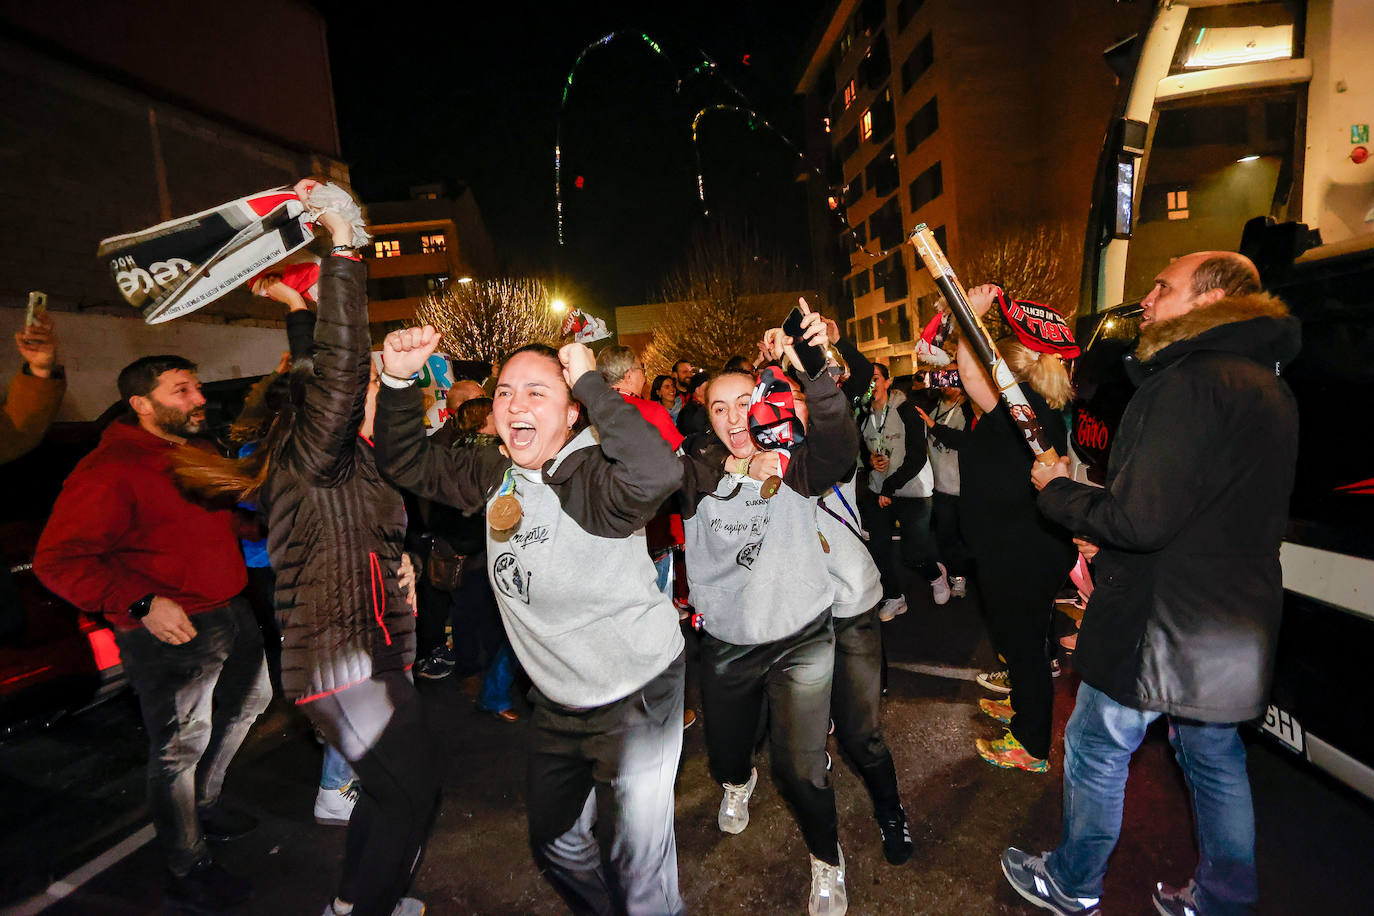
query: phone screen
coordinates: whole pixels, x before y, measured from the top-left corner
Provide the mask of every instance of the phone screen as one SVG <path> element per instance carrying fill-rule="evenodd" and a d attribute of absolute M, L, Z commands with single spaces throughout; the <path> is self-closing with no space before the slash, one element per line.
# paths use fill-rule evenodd
<path fill-rule="evenodd" d="M 817 377 L 825 367 L 826 357 L 822 349 L 803 340 L 802 323 L 804 316 L 799 308 L 794 307 L 787 317 L 782 326 L 784 333 L 793 339 L 793 347 L 804 371 L 812 378 Z"/>
<path fill-rule="evenodd" d="M 47 302 L 47 297 L 46 293 L 39 291 L 33 291 L 28 294 L 28 299 L 26 313 L 26 325 L 29 326 L 35 324 L 39 316 L 46 310 Z"/>

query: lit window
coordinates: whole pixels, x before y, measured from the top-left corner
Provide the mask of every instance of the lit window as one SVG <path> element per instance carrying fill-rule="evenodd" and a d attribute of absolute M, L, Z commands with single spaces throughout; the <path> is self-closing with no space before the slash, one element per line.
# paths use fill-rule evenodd
<path fill-rule="evenodd" d="M 828 117 L 823 118 L 824 131 L 828 135 L 831 131 L 831 119 Z"/>
<path fill-rule="evenodd" d="M 832 195 L 827 198 L 829 209 L 833 211 L 838 209 L 840 204 L 839 197 Z"/>
<path fill-rule="evenodd" d="M 856 84 L 854 80 L 850 80 L 843 89 L 843 103 L 846 110 L 853 104 L 857 96 Z"/>
<path fill-rule="evenodd" d="M 399 240 L 393 239 L 389 240 L 379 240 L 374 243 L 374 256 L 379 259 L 398 256 L 401 254 Z"/>
<path fill-rule="evenodd" d="M 864 112 L 861 117 L 859 128 L 861 141 L 867 141 L 873 136 L 873 120 L 872 111 L 871 109 Z"/>
<path fill-rule="evenodd" d="M 1293 24 L 1199 29 L 1193 45 L 1183 66 L 1188 69 L 1219 67 L 1293 58 Z"/>
<path fill-rule="evenodd" d="M 427 291 L 432 293 L 441 291 L 447 287 L 449 279 L 447 276 L 440 275 L 426 277 L 426 285 Z"/>
<path fill-rule="evenodd" d="M 434 234 L 425 234 L 421 235 L 421 240 L 422 252 L 425 254 L 432 254 L 441 253 L 446 251 L 446 236 L 442 233 L 436 233 Z"/>
<path fill-rule="evenodd" d="M 1188 192 L 1184 190 L 1168 192 L 1166 201 L 1167 205 L 1167 220 L 1184 220 L 1189 218 L 1188 199 Z"/>

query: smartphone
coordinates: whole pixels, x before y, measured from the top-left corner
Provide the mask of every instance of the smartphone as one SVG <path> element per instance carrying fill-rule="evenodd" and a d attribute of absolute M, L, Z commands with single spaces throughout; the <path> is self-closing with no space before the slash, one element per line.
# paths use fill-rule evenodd
<path fill-rule="evenodd" d="M 31 291 L 28 295 L 25 325 L 30 327 L 36 323 L 38 319 L 47 309 L 47 294 L 41 291 Z"/>
<path fill-rule="evenodd" d="M 927 388 L 941 388 L 960 387 L 960 377 L 958 369 L 937 369 L 926 372 Z"/>
<path fill-rule="evenodd" d="M 809 377 L 816 378 L 825 368 L 827 359 L 823 349 L 807 342 L 803 338 L 802 324 L 804 316 L 799 307 L 794 307 L 782 325 L 783 332 L 794 340 L 792 346 L 803 369 Z"/>

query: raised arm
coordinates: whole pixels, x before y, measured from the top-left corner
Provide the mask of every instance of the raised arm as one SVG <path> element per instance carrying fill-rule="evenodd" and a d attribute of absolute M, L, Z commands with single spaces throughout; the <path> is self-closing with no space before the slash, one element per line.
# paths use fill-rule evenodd
<path fill-rule="evenodd" d="M 961 386 L 969 397 L 985 412 L 995 410 L 1000 398 L 997 389 L 986 369 L 973 352 L 965 336 L 961 333 L 958 340 L 957 359 Z M 973 311 L 980 317 L 987 312 L 995 298 L 996 285 L 984 284 L 968 291 L 968 300 Z"/>

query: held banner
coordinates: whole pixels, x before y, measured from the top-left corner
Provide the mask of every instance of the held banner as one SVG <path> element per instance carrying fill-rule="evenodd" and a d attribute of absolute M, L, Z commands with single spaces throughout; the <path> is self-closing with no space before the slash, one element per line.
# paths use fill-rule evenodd
<path fill-rule="evenodd" d="M 449 356 L 436 352 L 430 356 L 416 383 L 423 393 L 424 403 L 426 435 L 431 435 L 441 427 L 449 418 L 450 414 L 446 407 L 447 390 L 454 384 L 452 363 Z M 371 353 L 373 362 L 378 372 L 382 369 L 381 350 Z"/>
<path fill-rule="evenodd" d="M 253 194 L 196 214 L 168 221 L 135 233 L 107 238 L 101 242 L 96 256 L 107 263 L 124 301 L 143 312 L 147 324 L 161 323 L 200 309 L 314 241 L 313 225 L 292 188 L 283 186 Z"/>

